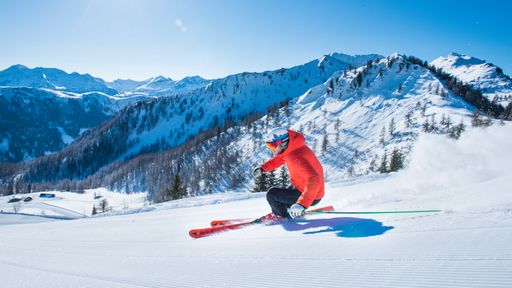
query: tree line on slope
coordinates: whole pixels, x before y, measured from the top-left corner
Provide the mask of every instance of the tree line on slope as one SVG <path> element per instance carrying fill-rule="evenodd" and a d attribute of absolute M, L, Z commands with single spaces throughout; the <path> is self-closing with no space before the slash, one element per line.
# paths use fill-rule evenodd
<path fill-rule="evenodd" d="M 447 86 L 454 94 L 459 96 L 466 102 L 474 106 L 480 111 L 497 119 L 512 120 L 512 102 L 505 107 L 497 103 L 495 98 L 492 102 L 482 94 L 481 90 L 463 82 L 452 75 L 443 71 L 441 68 L 438 68 L 433 65 L 429 65 L 428 62 L 413 56 L 408 56 L 407 60 L 414 64 L 419 65 L 429 70 L 439 78 L 443 80 Z"/>

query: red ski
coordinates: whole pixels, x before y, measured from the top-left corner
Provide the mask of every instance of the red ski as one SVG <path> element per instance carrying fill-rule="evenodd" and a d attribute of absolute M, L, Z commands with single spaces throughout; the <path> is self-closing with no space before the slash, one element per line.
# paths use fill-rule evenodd
<path fill-rule="evenodd" d="M 225 226 L 227 225 L 238 224 L 248 222 L 250 222 L 255 219 L 247 218 L 237 218 L 239 219 L 235 219 L 215 220 L 211 221 L 211 227 Z M 309 212 L 330 212 L 334 211 L 334 210 L 333 206 L 325 206 L 327 207 L 323 207 L 308 211 Z"/>
<path fill-rule="evenodd" d="M 251 221 L 234 224 L 214 227 L 202 228 L 197 229 L 193 229 L 189 231 L 189 235 L 193 238 L 200 238 L 210 236 L 217 233 L 222 232 L 229 230 L 234 230 L 239 229 L 246 226 L 262 223 L 260 218 Z"/>
<path fill-rule="evenodd" d="M 228 225 L 241 223 L 245 222 L 249 222 L 253 220 L 254 219 L 248 218 L 240 218 L 236 219 L 232 219 L 220 220 L 215 220 L 211 221 L 211 227 L 215 227 Z"/>
<path fill-rule="evenodd" d="M 231 224 L 212 227 L 205 228 L 193 229 L 189 231 L 189 235 L 193 238 L 200 238 L 210 236 L 222 232 L 230 230 L 234 230 L 238 229 L 255 224 L 259 224 L 263 223 L 261 219 L 267 216 L 264 216 L 256 219 L 238 223 Z M 323 211 L 334 211 L 333 206 L 324 207 L 308 211 L 308 212 Z M 241 219 L 234 219 L 230 220 L 221 220 L 224 221 L 228 221 L 239 220 Z"/>

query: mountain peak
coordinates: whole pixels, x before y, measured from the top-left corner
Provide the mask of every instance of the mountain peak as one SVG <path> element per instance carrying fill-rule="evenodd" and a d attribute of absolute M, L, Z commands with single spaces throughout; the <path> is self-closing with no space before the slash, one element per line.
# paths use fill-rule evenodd
<path fill-rule="evenodd" d="M 3 71 L 10 70 L 24 70 L 29 69 L 28 67 L 21 64 L 16 64 L 11 66 L 5 70 Z"/>
<path fill-rule="evenodd" d="M 150 78 L 148 82 L 152 82 L 165 81 L 175 81 L 171 79 L 171 78 L 160 75 L 155 77 Z"/>
<path fill-rule="evenodd" d="M 445 72 L 453 75 L 461 80 L 482 90 L 483 94 L 491 101 L 498 99 L 502 99 L 500 103 L 504 106 L 508 105 L 508 97 L 512 92 L 512 79 L 503 73 L 502 69 L 492 64 L 480 59 L 470 56 L 453 52 L 448 55 L 440 57 L 432 61 L 431 64 L 441 69 Z"/>
<path fill-rule="evenodd" d="M 191 82 L 199 81 L 203 81 L 207 80 L 205 79 L 200 76 L 196 75 L 197 76 L 187 76 L 180 80 L 181 81 L 187 81 L 185 82 L 193 81 Z"/>
<path fill-rule="evenodd" d="M 433 61 L 435 61 L 439 59 L 446 59 L 443 61 L 447 61 L 451 63 L 451 65 L 455 66 L 472 65 L 477 65 L 486 64 L 487 62 L 478 58 L 454 52 L 451 52 L 448 56 L 440 57 Z"/>
<path fill-rule="evenodd" d="M 384 58 L 383 56 L 377 54 L 355 55 L 351 55 L 335 52 L 332 53 L 324 55 L 318 59 L 318 65 L 322 65 L 326 60 L 333 59 L 335 61 L 344 63 L 354 67 L 358 67 L 364 65 L 369 61 L 372 61 L 377 59 Z"/>

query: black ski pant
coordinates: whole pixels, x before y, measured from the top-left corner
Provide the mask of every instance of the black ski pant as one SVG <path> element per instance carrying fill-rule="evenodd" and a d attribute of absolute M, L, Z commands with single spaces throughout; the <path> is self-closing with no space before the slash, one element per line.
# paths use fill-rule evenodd
<path fill-rule="evenodd" d="M 268 190 L 266 195 L 266 199 L 271 207 L 273 213 L 280 216 L 290 218 L 287 210 L 294 204 L 295 204 L 302 193 L 294 187 L 285 188 L 281 188 L 273 187 Z M 320 199 L 313 201 L 312 206 L 320 202 Z"/>

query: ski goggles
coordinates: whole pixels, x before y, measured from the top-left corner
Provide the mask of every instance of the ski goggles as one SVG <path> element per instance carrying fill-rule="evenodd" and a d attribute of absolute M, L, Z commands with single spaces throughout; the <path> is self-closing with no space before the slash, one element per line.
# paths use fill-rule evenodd
<path fill-rule="evenodd" d="M 279 141 L 271 142 L 266 142 L 266 145 L 268 149 L 273 150 L 280 146 L 281 145 L 283 141 L 281 140 L 277 140 Z"/>

